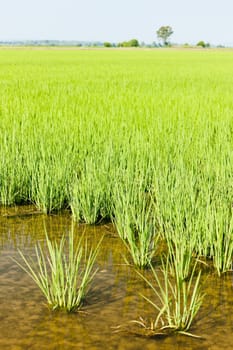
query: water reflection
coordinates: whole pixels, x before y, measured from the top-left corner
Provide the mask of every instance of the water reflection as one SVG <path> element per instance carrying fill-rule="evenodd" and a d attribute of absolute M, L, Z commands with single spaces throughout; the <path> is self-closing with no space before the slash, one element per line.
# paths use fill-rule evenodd
<path fill-rule="evenodd" d="M 205 302 L 199 313 L 192 329 L 193 333 L 203 336 L 201 340 L 178 336 L 156 339 L 144 338 L 134 334 L 129 321 L 143 316 L 148 318 L 153 317 L 153 311 L 145 301 L 139 296 L 139 291 L 150 296 L 150 290 L 135 272 L 133 268 L 125 265 L 123 256 L 128 254 L 111 225 L 95 226 L 75 225 L 75 231 L 78 236 L 84 232 L 90 242 L 95 245 L 104 234 L 104 240 L 97 261 L 99 269 L 85 304 L 82 312 L 71 314 L 49 311 L 44 298 L 37 287 L 27 274 L 22 271 L 14 262 L 11 257 L 19 259 L 17 248 L 28 254 L 33 256 L 35 243 L 39 241 L 44 243 L 44 233 L 46 229 L 51 238 L 58 239 L 64 234 L 68 236 L 72 223 L 68 214 L 45 216 L 40 213 L 33 213 L 34 207 L 24 207 L 22 208 L 0 209 L 0 303 L 1 307 L 0 320 L 0 349 L 44 349 L 49 350 L 56 349 L 135 349 L 229 349 L 233 347 L 233 321 L 232 311 L 233 301 L 232 278 L 231 274 L 226 275 L 220 279 L 214 274 L 207 277 L 205 287 L 206 297 Z M 114 333 L 113 326 L 129 324 L 128 332 Z"/>

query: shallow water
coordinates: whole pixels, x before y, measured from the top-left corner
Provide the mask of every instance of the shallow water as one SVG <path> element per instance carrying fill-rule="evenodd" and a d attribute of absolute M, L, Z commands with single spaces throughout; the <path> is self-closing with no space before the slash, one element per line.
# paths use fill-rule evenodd
<path fill-rule="evenodd" d="M 214 274 L 207 277 L 205 284 L 205 301 L 198 314 L 191 330 L 194 334 L 201 335 L 202 339 L 195 339 L 179 335 L 153 339 L 138 336 L 134 333 L 134 329 L 129 323 L 129 332 L 115 332 L 114 327 L 125 324 L 140 317 L 148 318 L 153 316 L 153 310 L 139 295 L 139 291 L 149 296 L 150 292 L 133 268 L 128 266 L 124 262 L 124 258 L 127 254 L 124 246 L 117 236 L 112 225 L 105 225 L 93 227 L 75 225 L 75 234 L 80 235 L 85 229 L 85 234 L 95 245 L 104 234 L 104 240 L 97 260 L 98 272 L 94 279 L 87 301 L 83 308 L 83 312 L 68 314 L 49 310 L 39 289 L 25 272 L 19 268 L 12 258 L 20 259 L 17 249 L 21 249 L 25 254 L 34 256 L 34 246 L 37 241 L 43 242 L 45 237 L 45 227 L 51 237 L 59 237 L 63 234 L 67 235 L 71 229 L 71 220 L 68 214 L 46 216 L 39 213 L 32 207 L 22 207 L 23 208 L 0 209 L 0 349 L 24 350 L 29 349 L 63 350 L 78 349 L 163 349 L 193 349 L 197 350 L 233 349 L 233 297 L 232 274 L 228 274 L 220 279 Z"/>

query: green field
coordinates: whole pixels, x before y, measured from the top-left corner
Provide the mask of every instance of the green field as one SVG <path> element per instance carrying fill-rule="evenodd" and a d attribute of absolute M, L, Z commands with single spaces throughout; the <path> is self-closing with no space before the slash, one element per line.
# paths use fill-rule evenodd
<path fill-rule="evenodd" d="M 229 269 L 229 261 L 225 264 L 222 260 L 222 250 L 232 257 L 233 147 L 233 51 L 214 50 L 63 50 L 1 49 L 0 57 L 0 204 L 5 205 L 33 203 L 41 210 L 47 213 L 68 207 L 77 221 L 96 223 L 103 219 L 114 221 L 122 238 L 142 231 L 147 243 L 154 239 L 155 233 L 181 237 L 188 236 L 198 255 L 214 257 L 214 263 L 220 272 Z M 148 264 L 141 261 L 139 265 Z"/>
<path fill-rule="evenodd" d="M 152 332 L 177 331 L 186 334 L 203 301 L 202 278 L 201 274 L 216 271 L 219 276 L 232 269 L 233 241 L 233 50 L 176 50 L 172 49 L 134 50 L 24 49 L 0 49 L 0 206 L 32 204 L 42 213 L 50 213 L 68 209 L 75 221 L 90 224 L 112 222 L 130 254 L 125 260 L 141 269 L 150 267 L 152 281 L 141 272 L 137 272 L 154 294 L 154 301 L 144 296 L 157 315 L 149 326 L 140 321 L 140 325 Z M 52 271 L 60 271 L 60 277 L 51 277 L 51 293 L 60 296 L 61 292 L 68 293 L 68 300 L 76 290 L 77 261 L 78 250 L 74 253 L 72 240 L 69 246 L 69 260 L 65 259 L 64 243 L 52 245 L 47 237 L 50 259 L 41 250 L 36 250 L 39 272 L 32 272 L 29 260 L 21 253 L 29 273 L 41 288 L 40 277 L 47 287 L 45 294 L 50 304 L 50 279 L 46 267 L 49 260 Z M 62 301 L 61 306 L 70 310 L 80 305 L 75 301 L 74 305 Z M 72 286 L 71 291 L 64 287 L 64 275 Z M 94 264 L 96 251 L 90 264 Z"/>

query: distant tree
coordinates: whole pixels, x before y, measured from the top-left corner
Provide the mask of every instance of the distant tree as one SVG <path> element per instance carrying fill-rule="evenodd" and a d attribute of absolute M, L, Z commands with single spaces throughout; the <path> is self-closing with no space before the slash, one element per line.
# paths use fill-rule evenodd
<path fill-rule="evenodd" d="M 163 41 L 164 46 L 167 46 L 169 44 L 168 39 L 173 33 L 173 31 L 171 27 L 169 26 L 163 26 L 159 28 L 156 33 L 158 38 L 158 39 Z"/>
<path fill-rule="evenodd" d="M 118 47 L 126 47 L 127 46 L 127 42 L 123 41 L 125 42 L 122 42 L 118 43 Z"/>
<path fill-rule="evenodd" d="M 139 47 L 139 43 L 137 39 L 132 39 L 129 41 L 128 42 L 129 47 Z"/>
<path fill-rule="evenodd" d="M 112 47 L 112 44 L 109 42 L 104 42 L 104 47 L 109 47 L 107 48 Z"/>
<path fill-rule="evenodd" d="M 200 41 L 195 45 L 197 46 L 205 48 L 206 47 L 206 43 L 202 40 Z"/>
<path fill-rule="evenodd" d="M 139 47 L 139 43 L 137 39 L 131 39 L 131 40 L 118 43 L 118 47 Z"/>

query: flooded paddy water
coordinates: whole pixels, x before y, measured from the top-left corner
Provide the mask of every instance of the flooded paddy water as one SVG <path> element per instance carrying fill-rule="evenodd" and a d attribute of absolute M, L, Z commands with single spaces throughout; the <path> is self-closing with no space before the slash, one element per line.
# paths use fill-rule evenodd
<path fill-rule="evenodd" d="M 157 338 L 149 338 L 138 335 L 138 329 L 128 322 L 132 320 L 138 320 L 140 316 L 144 318 L 153 317 L 153 311 L 150 306 L 139 294 L 151 295 L 149 289 L 132 267 L 125 264 L 124 257 L 128 254 L 123 244 L 117 235 L 112 225 L 101 225 L 95 226 L 75 225 L 75 235 L 80 234 L 84 231 L 89 241 L 96 245 L 104 234 L 104 238 L 96 263 L 98 270 L 93 282 L 85 304 L 81 312 L 68 314 L 64 312 L 52 311 L 47 307 L 45 299 L 34 282 L 15 262 L 12 257 L 20 261 L 18 249 L 28 256 L 35 256 L 35 245 L 39 240 L 42 244 L 45 239 L 45 226 L 50 237 L 61 237 L 64 233 L 67 237 L 71 229 L 71 219 L 69 214 L 55 215 L 46 216 L 38 212 L 32 207 L 0 209 L 0 349 L 24 350 L 29 349 L 53 350 L 88 349 L 192 349 L 198 350 L 233 349 L 233 278 L 231 273 L 227 274 L 220 278 L 214 273 L 203 277 L 205 281 L 204 288 L 206 295 L 204 302 L 190 331 L 202 337 L 197 339 L 179 335 Z M 127 324 L 129 331 L 116 332 L 114 327 Z"/>

